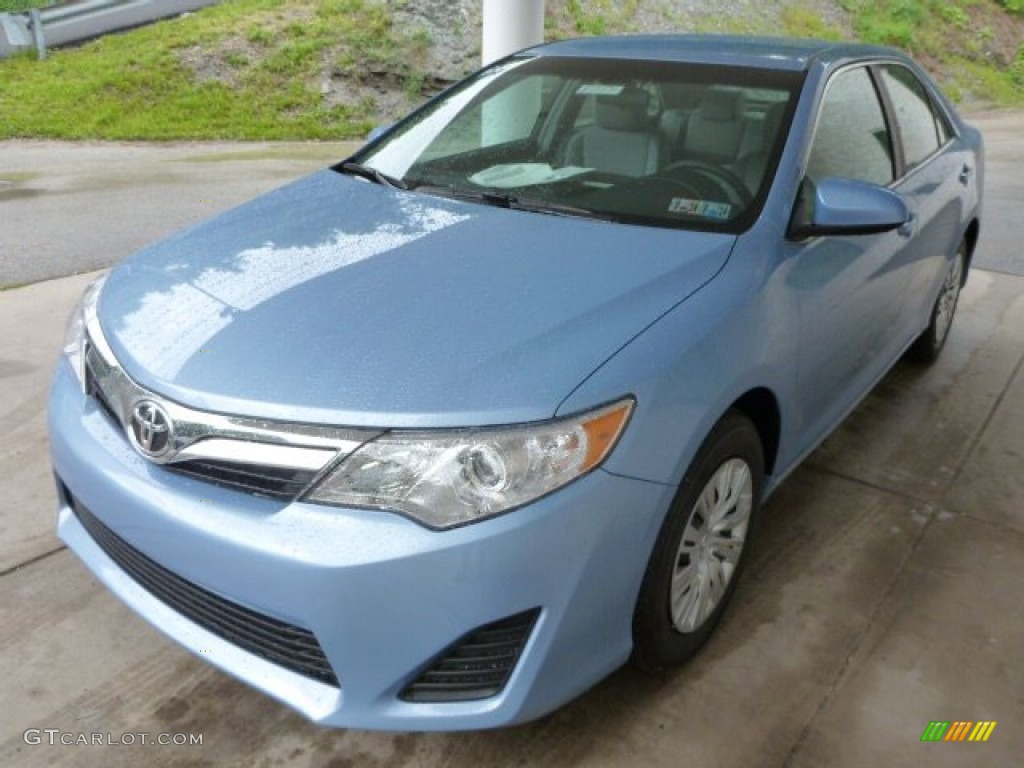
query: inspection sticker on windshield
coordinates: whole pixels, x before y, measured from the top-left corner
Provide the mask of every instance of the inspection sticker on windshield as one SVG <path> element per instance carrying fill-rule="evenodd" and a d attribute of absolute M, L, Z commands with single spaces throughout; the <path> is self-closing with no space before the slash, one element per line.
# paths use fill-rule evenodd
<path fill-rule="evenodd" d="M 727 203 L 701 201 L 677 197 L 672 199 L 668 209 L 670 213 L 678 213 L 694 215 L 721 220 L 725 220 L 730 217 L 732 205 Z"/>

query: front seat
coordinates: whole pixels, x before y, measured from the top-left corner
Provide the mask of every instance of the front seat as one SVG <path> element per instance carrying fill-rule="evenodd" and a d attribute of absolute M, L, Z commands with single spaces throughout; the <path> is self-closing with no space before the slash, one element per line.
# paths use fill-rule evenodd
<path fill-rule="evenodd" d="M 685 159 L 719 163 L 733 163 L 739 155 L 745 129 L 745 100 L 743 91 L 733 88 L 717 86 L 708 89 L 700 106 L 690 118 L 685 137 Z"/>
<path fill-rule="evenodd" d="M 761 184 L 779 130 L 781 126 L 786 106 L 783 101 L 768 108 L 765 113 L 758 148 L 740 157 L 733 169 L 744 181 L 752 194 L 756 194 Z"/>
<path fill-rule="evenodd" d="M 649 113 L 650 96 L 644 89 L 630 85 L 617 94 L 597 96 L 595 104 L 595 123 L 579 130 L 570 140 L 566 149 L 566 165 L 585 167 L 622 175 L 637 177 L 657 172 L 662 160 L 662 141 L 658 131 L 651 129 L 656 116 Z"/>

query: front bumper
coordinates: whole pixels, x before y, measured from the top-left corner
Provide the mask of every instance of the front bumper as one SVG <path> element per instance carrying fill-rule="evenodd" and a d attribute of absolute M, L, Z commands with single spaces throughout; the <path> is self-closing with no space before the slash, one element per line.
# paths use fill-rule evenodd
<path fill-rule="evenodd" d="M 61 363 L 52 388 L 49 419 L 54 468 L 61 484 L 58 533 L 102 582 L 143 617 L 201 657 L 324 725 L 402 730 L 431 730 L 496 727 L 536 718 L 567 702 L 623 663 L 630 653 L 633 605 L 661 519 L 674 493 L 671 487 L 614 476 L 600 470 L 527 507 L 497 518 L 445 532 L 430 531 L 396 514 L 263 499 L 175 474 L 140 457 L 95 402 L 83 395 L 67 366 Z M 231 603 L 312 633 L 340 682 L 338 686 L 299 674 L 249 652 L 177 612 L 133 579 L 104 551 L 71 508 L 72 497 L 122 541 L 173 574 Z M 399 693 L 443 650 L 478 627 L 537 608 L 540 613 L 510 679 L 501 692 L 483 700 L 419 703 L 402 700 Z"/>

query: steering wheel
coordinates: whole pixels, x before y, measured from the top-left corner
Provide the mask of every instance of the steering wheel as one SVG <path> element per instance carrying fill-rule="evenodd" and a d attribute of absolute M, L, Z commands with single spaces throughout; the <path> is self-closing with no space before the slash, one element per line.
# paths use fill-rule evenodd
<path fill-rule="evenodd" d="M 644 183 L 648 185 L 653 182 L 678 188 L 689 198 L 702 199 L 706 197 L 697 186 L 686 180 L 669 176 L 667 176 L 660 174 L 641 178 Z"/>
<path fill-rule="evenodd" d="M 730 202 L 735 203 L 744 208 L 752 202 L 753 198 L 742 178 L 735 172 L 725 167 L 701 161 L 689 160 L 683 160 L 670 164 L 660 171 L 659 177 L 676 181 L 674 177 L 664 175 L 681 170 L 692 171 L 694 175 L 707 179 L 713 183 L 718 191 L 726 194 Z M 679 183 L 686 185 L 684 180 Z"/>

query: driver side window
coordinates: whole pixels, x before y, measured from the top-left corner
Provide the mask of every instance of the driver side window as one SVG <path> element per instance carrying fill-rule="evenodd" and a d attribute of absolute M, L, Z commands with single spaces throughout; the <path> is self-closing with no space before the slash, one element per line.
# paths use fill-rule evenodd
<path fill-rule="evenodd" d="M 892 141 L 875 87 L 868 71 L 864 66 L 837 74 L 830 83 L 823 102 L 807 168 L 807 176 L 815 183 L 830 177 L 854 179 L 887 186 L 894 178 Z"/>

